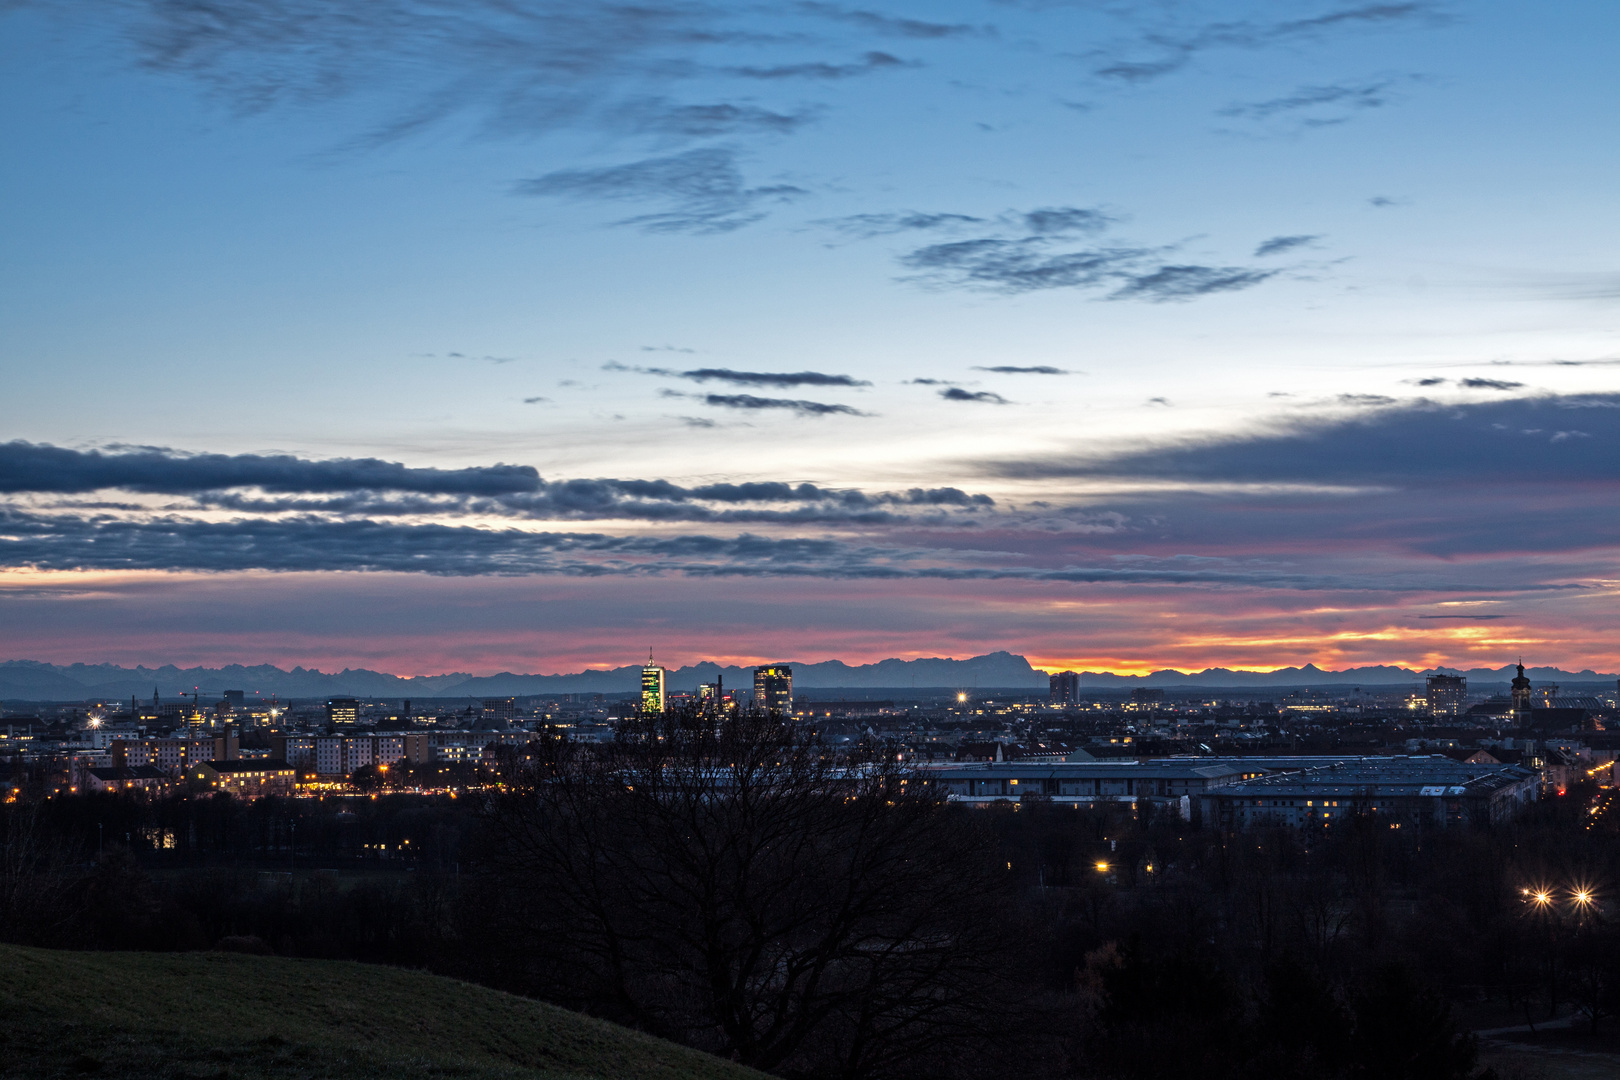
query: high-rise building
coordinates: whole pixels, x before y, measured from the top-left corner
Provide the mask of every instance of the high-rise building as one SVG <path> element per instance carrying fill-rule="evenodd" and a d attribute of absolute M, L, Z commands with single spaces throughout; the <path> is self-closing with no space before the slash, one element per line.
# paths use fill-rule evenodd
<path fill-rule="evenodd" d="M 1457 717 L 1463 712 L 1467 694 L 1467 681 L 1465 677 L 1437 674 L 1426 677 L 1426 693 L 1428 710 L 1432 717 Z"/>
<path fill-rule="evenodd" d="M 1061 706 L 1072 705 L 1078 702 L 1079 694 L 1079 674 L 1071 670 L 1049 675 L 1049 697 L 1052 704 Z"/>
<path fill-rule="evenodd" d="M 642 669 L 641 682 L 641 711 L 646 714 L 660 714 L 664 712 L 666 703 L 666 670 L 661 666 L 654 664 L 650 652 L 648 664 Z"/>
<path fill-rule="evenodd" d="M 793 702 L 791 666 L 784 664 L 757 667 L 754 672 L 754 691 L 755 705 L 760 709 L 786 716 L 791 714 Z"/>
<path fill-rule="evenodd" d="M 723 679 L 717 676 L 716 683 L 702 684 L 698 687 L 698 699 L 700 711 L 706 715 L 713 715 L 721 710 L 723 703 Z"/>
<path fill-rule="evenodd" d="M 510 726 L 516 715 L 515 699 L 507 697 L 505 698 L 484 698 L 481 703 L 481 729 L 503 728 Z"/>
<path fill-rule="evenodd" d="M 326 703 L 326 715 L 328 724 L 335 727 L 352 726 L 356 725 L 358 721 L 358 700 L 351 697 L 339 697 L 330 699 Z"/>

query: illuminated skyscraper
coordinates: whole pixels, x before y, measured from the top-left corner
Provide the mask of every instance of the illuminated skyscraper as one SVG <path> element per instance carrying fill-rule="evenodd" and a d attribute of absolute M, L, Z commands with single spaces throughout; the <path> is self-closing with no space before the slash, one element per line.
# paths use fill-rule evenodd
<path fill-rule="evenodd" d="M 1467 694 L 1467 682 L 1465 677 L 1439 674 L 1428 676 L 1426 682 L 1427 703 L 1432 717 L 1455 717 L 1462 714 Z"/>
<path fill-rule="evenodd" d="M 664 668 L 653 663 L 651 653 L 649 653 L 649 662 L 642 670 L 641 683 L 641 709 L 644 714 L 661 714 L 665 709 L 665 695 L 666 673 Z"/>
<path fill-rule="evenodd" d="M 1051 704 L 1063 706 L 1075 704 L 1078 700 L 1079 692 L 1079 675 L 1071 670 L 1049 675 L 1049 697 Z"/>
<path fill-rule="evenodd" d="M 779 664 L 759 667 L 754 671 L 754 694 L 756 706 L 768 712 L 774 712 L 785 716 L 791 714 L 793 701 L 792 688 L 792 673 L 790 665 Z"/>

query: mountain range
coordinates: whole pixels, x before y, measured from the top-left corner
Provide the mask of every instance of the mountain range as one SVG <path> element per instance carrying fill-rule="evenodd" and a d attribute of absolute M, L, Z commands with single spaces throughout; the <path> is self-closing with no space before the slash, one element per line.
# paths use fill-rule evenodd
<path fill-rule="evenodd" d="M 228 689 L 242 689 L 251 697 L 318 698 L 335 695 L 400 698 L 515 696 L 566 693 L 631 693 L 639 689 L 639 665 L 552 675 L 502 673 L 484 676 L 461 673 L 404 677 L 362 668 L 331 673 L 299 666 L 288 671 L 271 665 L 181 668 L 173 665 L 128 668 L 109 664 L 54 664 L 16 659 L 0 663 L 0 699 L 31 701 L 76 701 L 94 698 L 149 697 L 154 690 L 167 699 L 199 691 L 205 699 Z M 1045 689 L 1048 673 L 1033 667 L 1024 656 L 1001 651 L 961 660 L 951 658 L 893 659 L 853 666 L 838 660 L 793 664 L 795 691 L 950 689 Z M 1416 671 L 1386 664 L 1335 671 L 1308 665 L 1261 672 L 1212 667 L 1190 674 L 1167 668 L 1144 676 L 1082 671 L 1081 688 L 1184 687 L 1230 688 L 1412 685 L 1432 673 L 1461 674 L 1477 685 L 1505 684 L 1514 674 L 1513 667 Z M 732 687 L 751 687 L 752 668 L 702 663 L 670 670 L 666 684 L 671 691 L 688 691 L 719 678 Z M 1568 683 L 1615 682 L 1617 675 L 1542 667 L 1526 671 L 1533 681 Z"/>

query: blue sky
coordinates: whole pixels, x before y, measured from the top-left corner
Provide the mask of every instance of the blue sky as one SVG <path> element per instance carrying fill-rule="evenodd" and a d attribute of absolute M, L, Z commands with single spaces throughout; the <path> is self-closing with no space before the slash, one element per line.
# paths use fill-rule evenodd
<path fill-rule="evenodd" d="M 1008 646 L 1046 661 L 1138 670 L 1160 665 L 1492 661 L 1521 648 L 1567 666 L 1603 662 L 1615 551 L 1617 213 L 1611 6 L 1411 3 L 500 4 L 388 1 L 350 10 L 308 0 L 9 4 L 0 15 L 1 438 L 29 443 L 0 462 L 7 651 L 44 660 L 320 661 L 336 654 L 406 671 L 624 663 L 654 638 L 672 658 L 960 654 Z M 478 470 L 527 466 L 539 485 L 493 497 L 419 470 Z M 412 477 L 315 480 L 334 458 L 404 463 Z M 456 613 L 451 636 L 406 630 L 387 610 L 427 603 Z M 43 480 L 41 445 L 81 455 L 52 464 L 106 480 Z M 200 629 L 153 632 L 153 605 L 181 604 Z M 1512 505 L 1558 516 L 1552 531 L 1500 524 Z M 223 474 L 179 482 L 198 453 L 235 461 Z M 319 611 L 345 589 L 357 598 L 340 635 Z M 747 616 L 763 593 L 804 617 Z M 489 590 L 533 599 L 498 614 Z M 1456 604 L 1493 619 L 1452 621 Z"/>

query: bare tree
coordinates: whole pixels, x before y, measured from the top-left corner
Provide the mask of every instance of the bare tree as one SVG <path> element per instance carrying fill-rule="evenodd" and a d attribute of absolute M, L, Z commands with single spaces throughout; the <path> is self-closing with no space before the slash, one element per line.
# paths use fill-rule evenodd
<path fill-rule="evenodd" d="M 748 713 L 718 723 L 693 714 L 628 723 L 608 747 L 562 747 L 554 762 L 536 768 L 486 806 L 488 886 L 484 923 L 507 958 L 507 979 L 530 991 L 784 1074 L 856 1077 L 903 1072 L 960 1042 L 1000 1027 L 1011 1000 L 1006 876 L 970 815 L 948 805 L 924 778 L 908 773 L 883 752 L 836 756 L 803 726 L 779 717 Z"/>
<path fill-rule="evenodd" d="M 70 872 L 67 849 L 44 827 L 38 801 L 6 805 L 0 836 L 0 940 L 30 944 L 59 944 L 61 936 L 84 910 L 86 894 L 78 874 Z"/>

